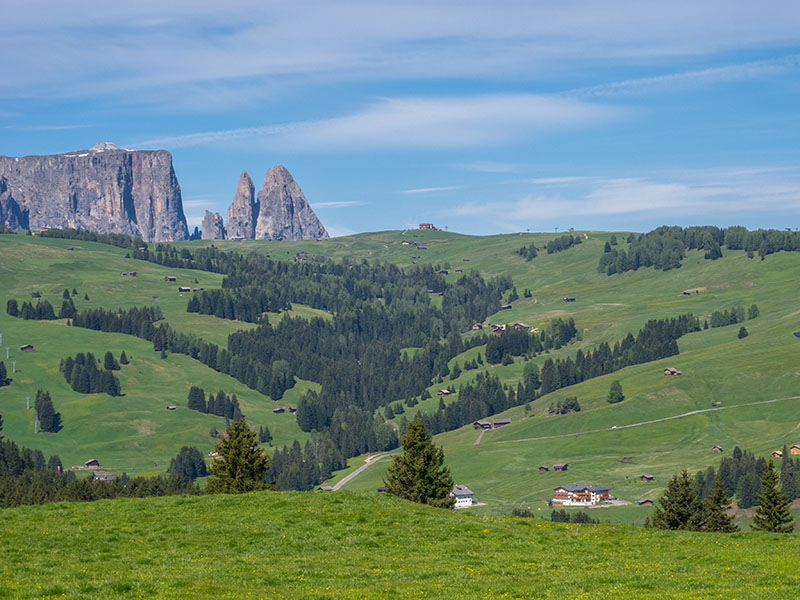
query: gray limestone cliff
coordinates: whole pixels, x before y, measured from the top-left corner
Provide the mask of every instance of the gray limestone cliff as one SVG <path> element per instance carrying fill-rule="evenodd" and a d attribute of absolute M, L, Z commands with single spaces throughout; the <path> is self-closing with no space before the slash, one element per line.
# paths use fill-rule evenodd
<path fill-rule="evenodd" d="M 227 213 L 228 220 L 226 230 L 228 239 L 254 239 L 256 220 L 258 213 L 258 206 L 255 198 L 254 185 L 247 172 L 243 171 L 239 177 L 236 193 Z"/>
<path fill-rule="evenodd" d="M 280 240 L 289 240 L 293 241 L 311 239 L 328 238 L 328 233 L 311 208 L 299 186 L 285 167 L 278 165 L 266 171 L 263 185 L 258 194 L 259 211 L 255 229 L 255 239 Z"/>
<path fill-rule="evenodd" d="M 22 211 L 12 195 L 6 180 L 4 177 L 0 177 L 0 226 L 6 227 L 12 229 L 28 229 L 28 217 L 27 212 Z"/>
<path fill-rule="evenodd" d="M 187 239 L 188 231 L 182 205 L 180 186 L 174 173 L 171 154 L 166 151 L 134 151 L 121 148 L 109 143 L 102 142 L 87 150 L 53 155 L 18 157 L 0 156 L 0 180 L 5 180 L 0 187 L 0 224 L 10 227 L 36 229 L 43 227 L 60 228 L 68 227 L 105 233 L 116 232 L 139 236 L 148 241 L 170 241 Z"/>
<path fill-rule="evenodd" d="M 202 233 L 201 238 L 205 240 L 222 240 L 226 239 L 226 231 L 224 225 L 222 216 L 218 213 L 213 213 L 206 210 L 201 229 Z"/>

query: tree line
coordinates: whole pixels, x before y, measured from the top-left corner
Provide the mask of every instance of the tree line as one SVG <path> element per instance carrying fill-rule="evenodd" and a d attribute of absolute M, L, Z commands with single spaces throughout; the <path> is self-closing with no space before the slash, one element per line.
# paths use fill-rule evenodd
<path fill-rule="evenodd" d="M 46 460 L 41 450 L 21 447 L 12 441 L 0 440 L 0 507 L 6 507 L 62 501 L 90 501 L 123 497 L 139 497 L 181 494 L 199 494 L 200 490 L 196 485 L 182 477 L 130 477 L 124 474 L 110 482 L 99 480 L 91 475 L 84 479 L 78 479 L 72 471 L 63 469 L 59 455 L 52 455 Z"/>
<path fill-rule="evenodd" d="M 762 261 L 768 255 L 781 251 L 800 251 L 800 232 L 787 230 L 761 229 L 752 231 L 740 226 L 725 228 L 706 226 L 682 228 L 675 226 L 663 226 L 638 236 L 629 235 L 627 250 L 622 248 L 612 248 L 607 244 L 597 270 L 611 275 L 645 267 L 652 267 L 658 270 L 667 270 L 679 268 L 687 250 L 705 250 L 704 259 L 714 260 L 722 257 L 722 247 L 732 250 L 745 250 L 751 259 L 757 252 Z"/>
<path fill-rule="evenodd" d="M 487 364 L 501 364 L 505 356 L 519 356 L 526 355 L 530 358 L 535 356 L 539 353 L 559 349 L 574 339 L 580 337 L 573 318 L 570 317 L 566 319 L 558 318 L 551 320 L 550 324 L 538 334 L 532 332 L 524 328 L 518 329 L 511 326 L 498 335 L 492 335 L 487 339 L 485 352 Z"/>
<path fill-rule="evenodd" d="M 566 250 L 574 246 L 582 243 L 580 236 L 564 235 L 549 241 L 545 247 L 548 254 L 551 254 Z"/>
<path fill-rule="evenodd" d="M 191 386 L 188 396 L 188 408 L 202 413 L 225 417 L 230 420 L 238 420 L 244 418 L 239 406 L 238 399 L 235 394 L 230 396 L 221 390 L 216 395 L 209 393 L 207 402 L 204 390 L 196 386 Z"/>
<path fill-rule="evenodd" d="M 39 430 L 43 432 L 52 433 L 57 433 L 62 428 L 61 421 L 61 414 L 55 411 L 50 392 L 40 389 L 37 392 L 34 406 L 37 417 Z"/>

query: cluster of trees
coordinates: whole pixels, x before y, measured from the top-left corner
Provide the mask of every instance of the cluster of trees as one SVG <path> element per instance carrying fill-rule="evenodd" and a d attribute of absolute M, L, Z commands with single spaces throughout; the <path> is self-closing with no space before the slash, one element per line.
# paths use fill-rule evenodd
<path fill-rule="evenodd" d="M 85 354 L 79 353 L 74 357 L 67 357 L 60 362 L 60 370 L 73 390 L 80 393 L 105 393 L 111 396 L 121 396 L 120 382 L 112 371 L 121 368 L 110 352 L 105 353 L 104 368 L 98 368 L 97 360 L 91 352 Z"/>
<path fill-rule="evenodd" d="M 577 397 L 571 396 L 573 397 L 568 397 L 555 403 L 551 403 L 549 409 L 549 414 L 561 415 L 580 411 L 581 409 Z"/>
<path fill-rule="evenodd" d="M 282 295 L 281 291 L 274 288 L 264 288 L 253 286 L 243 288 L 236 288 L 232 290 L 224 289 L 201 291 L 193 295 L 187 306 L 187 312 L 213 315 L 220 318 L 258 323 L 267 321 L 265 313 L 270 312 L 278 312 L 291 309 L 291 304 Z"/>
<path fill-rule="evenodd" d="M 311 490 L 322 482 L 330 478 L 334 470 L 345 468 L 347 464 L 345 457 L 328 441 L 314 436 L 313 440 L 307 441 L 303 449 L 296 439 L 291 447 L 284 446 L 280 449 L 276 449 L 272 457 L 270 468 L 265 477 L 266 481 L 272 482 L 278 490 L 297 490 L 304 491 Z"/>
<path fill-rule="evenodd" d="M 575 245 L 583 243 L 579 236 L 566 235 L 553 239 L 546 244 L 546 250 L 549 255 L 560 251 L 566 250 Z"/>
<path fill-rule="evenodd" d="M 680 267 L 686 250 L 705 250 L 704 259 L 714 260 L 722 256 L 722 247 L 732 250 L 745 250 L 751 259 L 757 251 L 762 260 L 768 255 L 780 251 L 800 251 L 800 233 L 787 230 L 763 229 L 752 231 L 740 226 L 730 227 L 724 229 L 712 226 L 682 228 L 675 226 L 662 226 L 645 234 L 628 237 L 628 249 L 612 249 L 608 244 L 598 266 L 598 271 L 610 275 L 644 267 L 653 267 L 658 270 L 668 270 Z"/>
<path fill-rule="evenodd" d="M 517 254 L 525 258 L 526 262 L 532 261 L 538 254 L 537 247 L 536 249 L 535 243 L 531 243 L 531 244 L 527 246 L 522 246 L 518 251 L 517 249 Z"/>
<path fill-rule="evenodd" d="M 509 328 L 499 335 L 491 335 L 486 342 L 486 361 L 490 364 L 501 364 L 505 356 L 520 356 L 525 355 L 530 358 L 540 353 L 560 348 L 579 336 L 574 320 L 571 316 L 567 319 L 557 318 L 552 320 L 547 328 L 543 328 L 538 335 L 526 329 Z"/>
<path fill-rule="evenodd" d="M 602 521 L 590 517 L 586 511 L 570 512 L 563 508 L 561 509 L 555 509 L 551 511 L 550 518 L 551 522 L 580 524 L 598 524 Z"/>
<path fill-rule="evenodd" d="M 2 225 L 0 225 L 0 234 L 16 234 L 16 231 L 12 229 L 6 227 Z"/>
<path fill-rule="evenodd" d="M 52 399 L 49 392 L 39 389 L 37 392 L 34 406 L 39 424 L 39 428 L 42 432 L 57 433 L 62 428 L 61 421 L 61 417 L 60 413 L 56 412 L 53 405 Z"/>
<path fill-rule="evenodd" d="M 177 455 L 170 462 L 167 472 L 168 477 L 178 477 L 182 478 L 188 482 L 192 482 L 199 477 L 205 477 L 208 473 L 205 461 L 201 452 L 195 447 L 183 446 Z"/>
<path fill-rule="evenodd" d="M 109 483 L 92 477 L 78 480 L 73 472 L 63 470 L 60 458 L 55 454 L 46 460 L 41 450 L 22 447 L 11 441 L 0 440 L 0 507 L 6 507 L 62 501 L 90 501 L 123 497 L 139 497 L 181 494 L 200 494 L 199 488 L 182 477 L 130 477 L 124 474 Z"/>
<path fill-rule="evenodd" d="M 721 327 L 744 322 L 745 320 L 745 310 L 743 305 L 736 305 L 729 310 L 719 311 L 713 311 L 710 318 L 710 325 L 712 328 Z M 757 318 L 759 314 L 759 310 L 757 304 L 752 304 L 747 312 L 747 319 L 752 319 Z"/>
<path fill-rule="evenodd" d="M 155 323 L 163 318 L 161 310 L 158 306 L 150 307 L 145 306 L 140 308 L 136 307 L 129 309 L 107 310 L 101 308 L 84 310 L 73 315 L 71 325 L 99 331 L 129 334 L 146 339 L 151 340 L 155 330 Z"/>
<path fill-rule="evenodd" d="M 646 520 L 645 526 L 663 529 L 671 529 L 728 533 L 739 530 L 728 513 L 731 503 L 722 480 L 718 475 L 711 484 L 705 479 L 703 486 L 707 493 L 704 499 L 697 491 L 697 483 L 685 469 L 680 473 L 673 475 L 653 512 Z M 780 478 L 771 459 L 766 464 L 760 480 L 760 490 L 757 507 L 751 524 L 751 528 L 774 532 L 787 533 L 793 531 L 794 525 L 787 498 L 779 486 Z"/>
<path fill-rule="evenodd" d="M 10 316 L 24 319 L 25 320 L 54 320 L 58 318 L 52 305 L 48 300 L 38 300 L 35 306 L 30 302 L 24 301 L 20 309 L 17 300 L 11 298 L 7 303 L 6 311 Z"/>
<path fill-rule="evenodd" d="M 237 420 L 245 418 L 240 409 L 238 400 L 235 394 L 230 396 L 220 389 L 216 396 L 210 392 L 206 402 L 205 393 L 203 389 L 196 386 L 191 386 L 188 396 L 188 408 L 202 413 L 215 415 L 224 417 L 231 420 Z"/>
<path fill-rule="evenodd" d="M 762 457 L 756 458 L 751 451 L 742 451 L 737 445 L 730 457 L 723 457 L 717 470 L 712 467 L 695 475 L 696 491 L 701 498 L 708 497 L 714 480 L 719 479 L 727 496 L 735 497 L 740 508 L 749 508 L 757 505 L 762 491 L 761 482 L 767 469 L 767 460 Z M 800 497 L 800 459 L 793 459 L 784 445 L 780 479 L 781 490 L 789 502 Z"/>
<path fill-rule="evenodd" d="M 7 369 L 4 362 L 0 360 L 0 388 L 8 385 L 11 383 L 12 379 L 8 377 Z"/>
<path fill-rule="evenodd" d="M 61 229 L 49 229 L 39 233 L 40 237 L 64 239 L 73 239 L 81 241 L 86 241 L 102 243 L 122 248 L 147 248 L 147 243 L 140 238 L 134 237 L 129 235 L 116 233 L 100 233 L 69 228 Z"/>

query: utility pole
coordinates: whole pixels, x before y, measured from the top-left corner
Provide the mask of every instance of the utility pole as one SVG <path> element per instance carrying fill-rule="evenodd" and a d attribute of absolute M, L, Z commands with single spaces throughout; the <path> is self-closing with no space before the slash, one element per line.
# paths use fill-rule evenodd
<path fill-rule="evenodd" d="M 9 359 L 9 348 L 10 347 L 6 346 L 6 358 Z"/>
<path fill-rule="evenodd" d="M 0 348 L 2 345 L 2 333 L 0 333 Z"/>
<path fill-rule="evenodd" d="M 16 372 L 15 368 L 16 362 L 15 360 L 10 362 L 12 362 L 12 373 L 15 374 Z"/>
<path fill-rule="evenodd" d="M 558 233 L 558 227 L 555 227 L 555 233 Z"/>
<path fill-rule="evenodd" d="M 35 434 L 38 434 L 38 424 L 39 424 L 38 420 L 35 420 Z"/>
<path fill-rule="evenodd" d="M 27 406 L 27 410 L 31 409 L 30 408 L 30 395 L 26 396 Z"/>

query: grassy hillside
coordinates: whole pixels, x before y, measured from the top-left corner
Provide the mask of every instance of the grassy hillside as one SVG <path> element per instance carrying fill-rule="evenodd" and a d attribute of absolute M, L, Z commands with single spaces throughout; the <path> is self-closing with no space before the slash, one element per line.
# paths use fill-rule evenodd
<path fill-rule="evenodd" d="M 384 496 L 343 493 L 266 493 L 237 496 L 179 497 L 48 505 L 5 510 L 0 527 L 0 597 L 17 598 L 320 598 L 556 598 L 689 599 L 736 598 L 740 600 L 794 597 L 800 589 L 800 577 L 794 557 L 800 550 L 800 538 L 776 534 L 700 534 L 646 530 L 620 525 L 581 526 L 552 524 L 537 520 L 491 517 L 433 509 Z"/>
<path fill-rule="evenodd" d="M 595 271 L 609 233 L 585 232 L 581 245 L 527 262 L 514 251 L 533 242 L 542 247 L 555 234 L 531 234 L 476 237 L 445 232 L 389 231 L 316 242 L 213 242 L 218 246 L 290 260 L 302 252 L 347 260 L 386 260 L 405 267 L 414 261 L 448 267 L 450 281 L 458 277 L 455 269 L 477 269 L 485 276 L 511 274 L 520 297 L 526 287 L 534 293 L 486 320 L 493 323 L 524 322 L 539 328 L 558 316 L 573 316 L 583 338 L 548 356 L 561 358 L 637 331 L 648 319 L 676 316 L 690 311 L 702 317 L 737 304 L 758 304 L 761 316 L 745 323 L 750 335 L 739 341 L 736 325 L 689 334 L 679 341 L 680 357 L 633 367 L 553 393 L 533 403 L 529 416 L 519 407 L 508 411 L 512 426 L 485 434 L 478 446 L 471 426 L 438 436 L 457 480 L 470 486 L 487 506 L 477 510 L 502 513 L 514 506 L 542 507 L 554 486 L 582 481 L 610 486 L 613 493 L 628 500 L 657 497 L 670 474 L 680 468 L 699 469 L 720 462 L 709 447 L 720 443 L 728 453 L 736 445 L 764 454 L 785 444 L 800 443 L 800 399 L 799 340 L 791 335 L 800 328 L 795 282 L 800 272 L 800 253 L 778 253 L 763 261 L 748 259 L 743 251 L 727 251 L 720 261 L 703 260 L 700 252 L 689 252 L 682 268 L 667 272 L 644 269 L 610 277 Z M 36 353 L 16 356 L 23 371 L 11 387 L 0 391 L 0 410 L 6 417 L 6 435 L 23 443 L 58 452 L 71 463 L 101 452 L 129 471 L 156 470 L 186 442 L 210 449 L 209 427 L 221 428 L 221 419 L 182 410 L 189 383 L 238 393 L 250 422 L 268 424 L 278 444 L 302 436 L 290 415 L 272 415 L 272 401 L 183 356 L 162 360 L 140 339 L 65 328 L 63 324 L 22 322 L 2 314 L 3 345 L 36 344 Z M 27 298 L 35 288 L 56 304 L 64 288 L 78 288 L 77 305 L 130 306 L 157 302 L 172 326 L 222 344 L 230 332 L 250 325 L 185 312 L 186 297 L 177 293 L 176 285 L 218 287 L 221 277 L 210 273 L 175 270 L 124 258 L 124 250 L 98 244 L 0 235 L 1 298 Z M 74 395 L 57 372 L 58 359 L 87 349 L 101 355 L 107 349 L 128 352 L 135 360 L 120 376 L 127 397 L 114 400 Z M 30 413 L 24 411 L 24 396 L 43 384 L 54 393 L 56 408 L 64 414 L 65 430 L 58 434 L 33 437 Z M 347 484 L 347 489 L 375 489 L 387 461 L 380 461 Z M 550 403 L 574 394 L 584 410 L 573 415 L 547 416 Z M 524 363 L 519 359 L 512 365 L 481 366 L 513 386 L 520 379 Z M 604 401 L 613 379 L 621 380 L 627 400 L 615 406 Z M 621 520 L 640 522 L 646 510 L 632 507 L 603 512 Z M 630 428 L 622 426 L 713 408 L 723 409 Z M 538 465 L 570 462 L 567 474 L 538 473 Z M 405 412 L 436 410 L 438 384 L 429 387 L 434 397 Z M 478 371 L 466 371 L 450 385 L 460 386 L 475 377 Z M 484 350 L 480 346 L 451 361 L 462 364 Z M 682 369 L 682 377 L 663 377 L 666 365 Z M 427 246 L 427 251 L 400 244 L 405 238 Z M 644 484 L 636 479 L 643 473 L 653 473 L 655 482 Z M 287 395 L 289 404 L 307 383 L 301 383 Z M 135 280 L 118 274 L 130 269 L 140 272 Z M 166 402 L 180 405 L 175 414 L 162 409 Z M 162 281 L 166 273 L 179 277 L 174 285 Z M 70 427 L 80 444 L 75 446 L 67 435 Z M 295 307 L 298 314 L 312 315 L 312 309 Z M 567 295 L 578 298 L 573 304 L 561 301 Z M 211 242 L 185 242 L 188 248 Z M 129 406 L 140 412 L 130 419 Z M 547 355 L 533 359 L 541 365 Z"/>
<path fill-rule="evenodd" d="M 65 465 L 79 465 L 93 457 L 112 472 L 162 473 L 183 445 L 196 445 L 206 454 L 214 447 L 210 429 L 224 430 L 225 419 L 188 410 L 185 405 L 190 385 L 197 385 L 214 394 L 221 389 L 236 394 L 249 423 L 268 426 L 277 444 L 305 438 L 290 414 L 273 415 L 274 402 L 230 377 L 217 372 L 186 356 L 172 355 L 162 360 L 149 343 L 136 337 L 67 327 L 65 321 L 25 321 L 7 316 L 5 309 L 7 299 L 29 300 L 35 290 L 57 307 L 64 289 L 79 291 L 73 299 L 78 309 L 101 306 L 107 308 L 158 305 L 172 326 L 224 345 L 230 332 L 253 325 L 185 312 L 188 295 L 177 293 L 178 285 L 211 288 L 221 286 L 221 275 L 169 268 L 124 258 L 125 250 L 102 244 L 4 234 L 0 239 L 0 288 L 2 348 L 0 355 L 14 380 L 10 387 L 0 388 L 0 412 L 4 419 L 3 435 L 22 445 L 58 454 Z M 118 373 L 124 396 L 115 398 L 102 394 L 80 394 L 73 391 L 58 370 L 61 359 L 79 352 L 93 352 L 100 360 L 107 350 L 118 356 L 124 349 L 131 362 Z M 50 390 L 56 410 L 62 414 L 63 429 L 55 434 L 34 434 L 34 410 L 26 410 L 26 396 L 31 396 L 31 407 L 38 388 Z M 301 381 L 286 394 L 280 405 L 295 404 L 303 390 L 318 384 Z M 33 344 L 34 352 L 19 352 L 19 345 Z M 166 274 L 177 276 L 175 284 L 163 281 Z M 16 361 L 17 374 L 11 374 L 11 359 Z M 136 278 L 120 274 L 136 270 Z M 177 405 L 175 412 L 166 410 L 167 405 Z M 299 312 L 322 312 L 300 307 Z M 10 360 L 5 359 L 8 346 Z"/>

